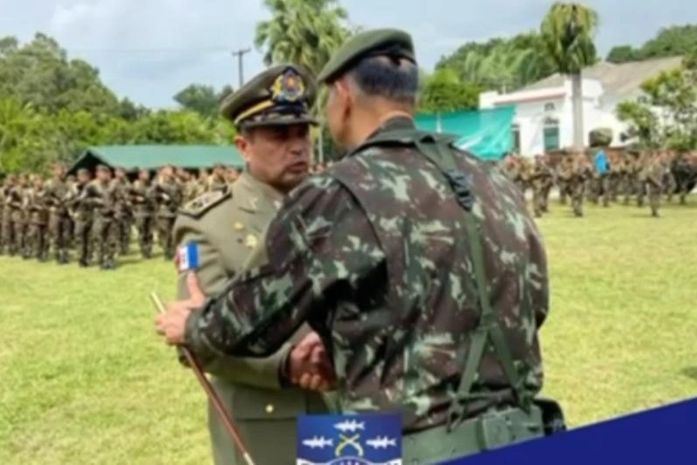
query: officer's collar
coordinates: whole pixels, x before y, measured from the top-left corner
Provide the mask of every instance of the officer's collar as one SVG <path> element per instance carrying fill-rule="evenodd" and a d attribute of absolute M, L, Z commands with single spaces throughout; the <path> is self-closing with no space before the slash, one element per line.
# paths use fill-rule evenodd
<path fill-rule="evenodd" d="M 398 113 L 391 117 L 389 117 L 383 121 L 381 125 L 366 139 L 369 140 L 375 137 L 379 134 L 385 132 L 401 129 L 415 129 L 415 124 L 413 119 L 405 114 Z"/>
<path fill-rule="evenodd" d="M 244 189 L 249 195 L 242 199 L 238 199 L 240 208 L 244 210 L 252 213 L 265 210 L 271 208 L 276 210 L 275 204 L 281 204 L 284 198 L 283 194 L 268 184 L 260 181 L 246 171 L 244 171 L 233 185 L 238 188 Z"/>

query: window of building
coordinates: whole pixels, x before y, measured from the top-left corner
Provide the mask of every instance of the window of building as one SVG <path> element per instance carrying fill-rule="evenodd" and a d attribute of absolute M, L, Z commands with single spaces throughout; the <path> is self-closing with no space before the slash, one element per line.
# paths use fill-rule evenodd
<path fill-rule="evenodd" d="M 560 147 L 560 135 L 559 120 L 552 118 L 547 118 L 544 123 L 544 147 L 546 152 L 551 151 L 558 150 Z"/>
<path fill-rule="evenodd" d="M 520 152 L 521 145 L 520 134 L 520 128 L 519 124 L 516 123 L 512 125 L 512 151 L 519 154 Z"/>
<path fill-rule="evenodd" d="M 556 110 L 556 107 L 554 103 L 546 103 L 544 106 L 544 111 L 547 112 L 551 112 Z"/>

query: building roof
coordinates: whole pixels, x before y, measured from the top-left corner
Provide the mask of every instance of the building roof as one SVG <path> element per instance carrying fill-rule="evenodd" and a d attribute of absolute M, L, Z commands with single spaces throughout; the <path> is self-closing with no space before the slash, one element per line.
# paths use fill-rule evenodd
<path fill-rule="evenodd" d="M 593 66 L 583 70 L 582 76 L 586 79 L 593 79 L 601 82 L 606 95 L 615 97 L 619 99 L 626 99 L 639 93 L 641 84 L 661 72 L 670 70 L 679 67 L 683 61 L 681 57 L 664 58 L 618 64 L 606 62 L 600 62 Z M 525 91 L 564 86 L 566 78 L 557 73 L 522 89 Z"/>
<path fill-rule="evenodd" d="M 241 168 L 244 167 L 244 161 L 234 146 L 190 145 L 118 145 L 113 146 L 97 146 L 88 148 L 69 171 L 74 172 L 80 168 L 92 169 L 98 164 L 104 164 L 113 168 L 123 168 L 129 171 L 140 169 L 156 169 L 166 165 L 185 168 L 209 168 L 219 164 Z"/>

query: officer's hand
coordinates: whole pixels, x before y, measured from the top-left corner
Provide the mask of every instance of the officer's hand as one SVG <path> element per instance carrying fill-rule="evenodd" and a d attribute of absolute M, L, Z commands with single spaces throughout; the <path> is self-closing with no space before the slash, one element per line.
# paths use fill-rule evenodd
<path fill-rule="evenodd" d="M 332 366 L 323 344 L 317 333 L 311 332 L 302 339 L 291 351 L 289 358 L 289 377 L 291 382 L 306 390 L 323 391 L 330 390 L 335 383 L 335 377 Z"/>
<path fill-rule="evenodd" d="M 191 312 L 201 309 L 205 302 L 205 295 L 202 291 L 197 277 L 194 273 L 190 273 L 187 277 L 187 286 L 189 295 L 189 299 L 167 303 L 165 306 L 166 312 L 157 316 L 155 322 L 156 332 L 165 337 L 166 342 L 171 345 L 182 345 L 185 341 L 185 334 L 186 322 Z"/>

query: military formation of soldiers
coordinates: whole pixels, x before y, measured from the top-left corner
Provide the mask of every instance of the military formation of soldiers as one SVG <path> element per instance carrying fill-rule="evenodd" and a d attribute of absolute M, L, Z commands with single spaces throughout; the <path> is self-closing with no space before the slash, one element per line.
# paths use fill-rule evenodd
<path fill-rule="evenodd" d="M 133 230 L 137 231 L 140 255 L 147 260 L 153 256 L 153 246 L 156 237 L 166 260 L 173 260 L 175 253 L 172 230 L 176 215 L 182 205 L 209 191 L 227 189 L 240 175 L 235 167 L 216 166 L 211 173 L 201 168 L 196 175 L 184 169 L 167 166 L 160 168 L 153 177 L 149 170 L 139 170 L 135 180 L 131 182 L 125 170 L 98 165 L 93 174 L 85 169 L 78 169 L 76 177 L 68 176 L 65 165 L 56 164 L 49 180 L 34 174 L 8 175 L 0 185 L 0 254 L 47 262 L 52 255 L 58 264 L 69 264 L 72 255 L 81 267 L 96 265 L 105 270 L 116 268 L 116 256 L 129 254 Z"/>
<path fill-rule="evenodd" d="M 687 195 L 691 189 L 697 176 L 693 169 L 694 162 L 697 158 L 694 154 L 679 154 L 668 151 L 630 151 L 615 153 L 610 158 L 602 152 L 606 160 L 599 159 L 601 150 L 592 149 L 585 152 L 574 152 L 557 156 L 541 155 L 530 158 L 514 155 L 505 158 L 503 164 L 504 171 L 519 187 L 523 193 L 532 192 L 532 206 L 535 216 L 539 218 L 548 211 L 549 198 L 553 188 L 557 187 L 561 204 L 565 205 L 570 202 L 574 216 L 580 217 L 584 215 L 583 205 L 585 200 L 608 207 L 613 202 L 621 202 L 628 206 L 634 197 L 638 207 L 644 207 L 647 200 L 652 216 L 658 217 L 662 194 L 669 203 L 675 193 L 679 193 L 681 203 L 685 203 Z"/>

